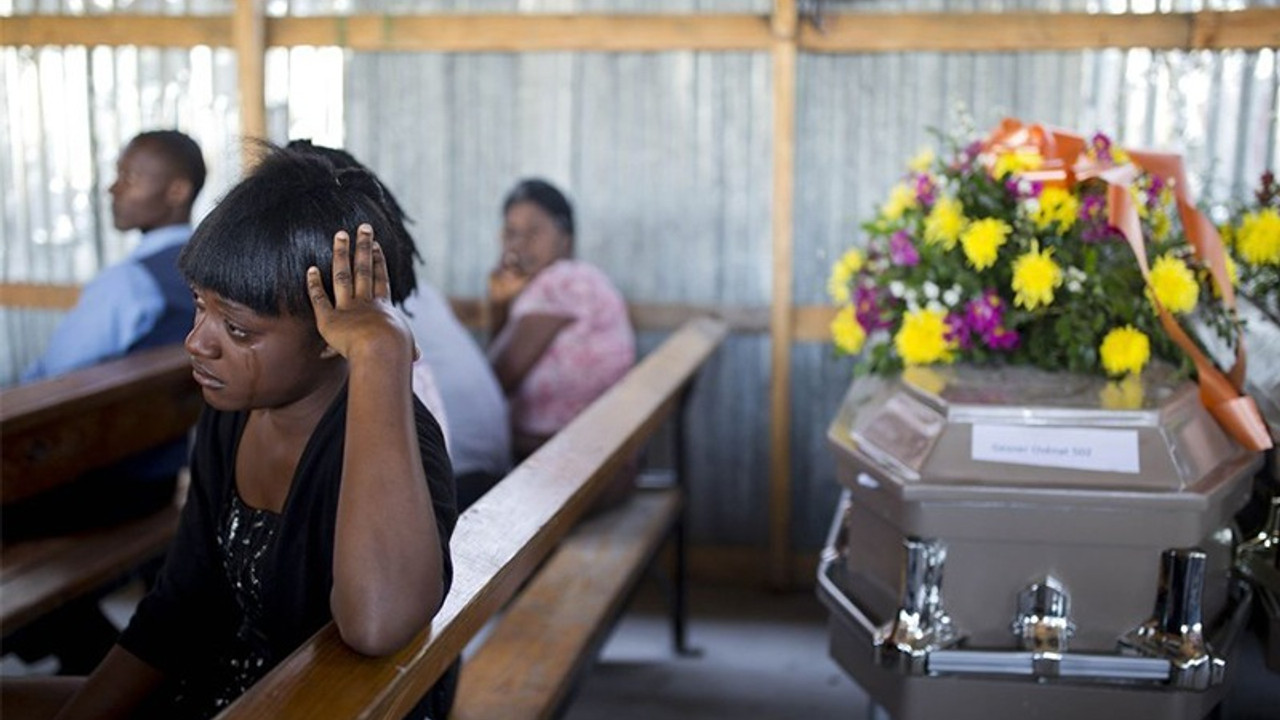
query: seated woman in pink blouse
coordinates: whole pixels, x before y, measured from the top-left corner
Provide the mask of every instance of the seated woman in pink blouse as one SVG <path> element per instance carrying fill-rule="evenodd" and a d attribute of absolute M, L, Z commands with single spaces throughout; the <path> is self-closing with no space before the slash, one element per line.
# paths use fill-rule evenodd
<path fill-rule="evenodd" d="M 634 334 L 623 298 L 604 273 L 588 263 L 573 259 L 574 225 L 572 208 L 562 192 L 539 178 L 522 180 L 508 195 L 503 203 L 502 255 L 498 267 L 491 272 L 489 282 L 492 334 L 489 357 L 499 380 L 510 401 L 513 449 L 517 462 L 529 455 L 622 377 L 635 362 Z"/>

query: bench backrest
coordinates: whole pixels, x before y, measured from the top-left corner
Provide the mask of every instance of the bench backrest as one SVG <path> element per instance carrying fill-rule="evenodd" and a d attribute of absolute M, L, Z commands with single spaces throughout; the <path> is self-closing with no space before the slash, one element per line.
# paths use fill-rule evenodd
<path fill-rule="evenodd" d="M 682 391 L 724 338 L 727 326 L 708 317 L 689 321 L 640 362 L 623 379 L 461 515 L 451 543 L 455 571 L 452 589 L 432 625 L 398 653 L 384 658 L 367 658 L 345 647 L 332 623 L 318 633 L 221 714 L 218 719 L 343 717 L 350 718 L 400 718 L 416 704 L 486 622 L 508 602 L 574 525 L 612 476 L 676 408 Z"/>
<path fill-rule="evenodd" d="M 188 355 L 180 344 L 133 353 L 126 357 L 32 383 L 0 391 L 0 450 L 2 454 L 0 503 L 8 504 L 69 482 L 90 470 L 106 467 L 135 453 L 184 436 L 195 422 L 203 405 L 200 390 L 192 378 Z"/>

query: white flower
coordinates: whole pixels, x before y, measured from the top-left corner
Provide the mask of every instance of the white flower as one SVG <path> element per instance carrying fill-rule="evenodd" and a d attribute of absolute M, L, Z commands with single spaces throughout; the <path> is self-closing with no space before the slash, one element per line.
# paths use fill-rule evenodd
<path fill-rule="evenodd" d="M 923 286 L 923 290 L 925 297 L 931 300 L 937 299 L 940 293 L 939 287 L 931 281 L 926 281 Z"/>
<path fill-rule="evenodd" d="M 948 309 L 941 303 L 934 299 L 930 299 L 926 305 L 926 309 L 931 312 L 946 314 Z"/>
<path fill-rule="evenodd" d="M 943 293 L 942 297 L 944 304 L 950 307 L 954 307 L 959 302 L 960 296 L 960 292 L 957 288 L 953 287 Z"/>
<path fill-rule="evenodd" d="M 906 289 L 904 283 L 894 280 L 889 285 L 889 291 L 891 296 L 895 298 L 901 298 L 904 296 Z"/>

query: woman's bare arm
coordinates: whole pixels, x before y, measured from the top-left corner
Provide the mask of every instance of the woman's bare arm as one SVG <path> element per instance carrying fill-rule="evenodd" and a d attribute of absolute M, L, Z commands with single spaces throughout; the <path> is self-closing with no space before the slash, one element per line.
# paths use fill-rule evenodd
<path fill-rule="evenodd" d="M 357 233 L 354 267 L 348 257 L 349 236 L 343 231 L 335 236 L 333 265 L 335 297 L 331 304 L 313 267 L 306 278 L 320 333 L 331 347 L 346 358 L 349 367 L 348 404 L 334 554 L 334 585 L 329 603 L 342 639 L 356 651 L 373 656 L 394 652 L 415 636 L 436 612 L 443 600 L 443 556 L 431 496 L 424 474 L 414 419 L 410 378 L 414 347 L 409 329 L 390 303 L 388 273 L 381 249 L 373 241 L 372 228 L 362 224 Z"/>
<path fill-rule="evenodd" d="M 554 340 L 557 334 L 574 321 L 573 317 L 547 314 L 528 314 L 518 318 L 508 334 L 490 349 L 490 362 L 505 393 L 509 395 L 514 392 Z"/>

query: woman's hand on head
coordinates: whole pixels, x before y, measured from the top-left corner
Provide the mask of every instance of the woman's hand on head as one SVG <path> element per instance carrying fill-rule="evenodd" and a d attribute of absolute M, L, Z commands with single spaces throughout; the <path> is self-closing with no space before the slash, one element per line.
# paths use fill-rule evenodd
<path fill-rule="evenodd" d="M 331 301 L 323 286 L 319 269 L 314 266 L 308 269 L 306 282 L 319 333 L 331 349 L 349 359 L 362 352 L 369 352 L 380 358 L 394 357 L 394 353 L 404 352 L 411 362 L 418 355 L 410 330 L 390 301 L 390 281 L 385 257 L 379 244 L 374 240 L 372 227 L 366 223 L 358 227 L 354 255 L 350 250 L 350 237 L 346 231 L 339 231 L 334 235 L 332 264 L 334 297 Z"/>

